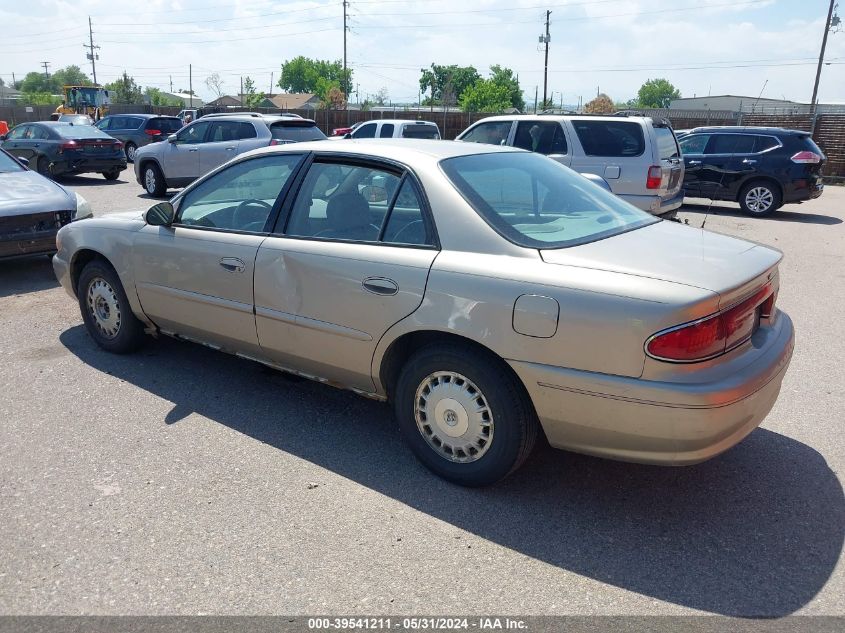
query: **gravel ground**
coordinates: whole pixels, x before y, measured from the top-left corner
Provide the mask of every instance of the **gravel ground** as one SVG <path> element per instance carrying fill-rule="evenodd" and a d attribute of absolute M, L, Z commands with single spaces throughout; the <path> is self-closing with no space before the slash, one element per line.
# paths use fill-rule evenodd
<path fill-rule="evenodd" d="M 308 381 L 297 382 L 243 360 L 172 340 L 152 341 L 140 354 L 124 357 L 102 353 L 85 334 L 76 304 L 58 287 L 46 258 L 0 262 L 0 420 L 0 614 L 727 614 L 732 615 L 845 614 L 845 577 L 842 560 L 845 507 L 841 478 L 845 466 L 842 311 L 845 306 L 845 188 L 829 187 L 821 199 L 759 219 L 742 216 L 735 205 L 687 204 L 680 216 L 693 225 L 773 245 L 786 252 L 778 304 L 794 318 L 797 348 L 778 403 L 762 426 L 735 449 L 703 465 L 675 469 L 622 464 L 541 448 L 521 471 L 498 487 L 464 490 L 430 476 L 402 445 L 387 406 Z M 67 179 L 101 213 L 151 206 L 127 171 L 116 184 L 97 176 Z"/>

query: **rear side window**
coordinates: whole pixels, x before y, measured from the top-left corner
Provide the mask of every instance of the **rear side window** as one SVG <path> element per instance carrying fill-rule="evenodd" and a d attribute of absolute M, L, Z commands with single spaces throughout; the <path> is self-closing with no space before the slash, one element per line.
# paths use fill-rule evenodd
<path fill-rule="evenodd" d="M 144 119 L 136 117 L 127 117 L 125 121 L 125 129 L 137 129 L 141 127 L 144 122 Z"/>
<path fill-rule="evenodd" d="M 272 126 L 270 130 L 273 139 L 284 142 L 298 142 L 318 140 L 324 140 L 326 137 L 316 125 L 306 126 L 295 126 L 279 123 Z"/>
<path fill-rule="evenodd" d="M 257 137 L 257 133 L 253 125 L 249 123 L 245 122 L 239 122 L 238 124 L 237 139 L 248 139 Z"/>
<path fill-rule="evenodd" d="M 174 118 L 155 118 L 149 120 L 145 129 L 155 129 L 160 131 L 164 134 L 171 134 L 177 132 L 182 126 L 181 120 Z"/>
<path fill-rule="evenodd" d="M 431 139 L 436 140 L 440 138 L 439 130 L 436 125 L 410 124 L 404 124 L 402 132 L 402 137 L 406 138 L 427 139 Z"/>
<path fill-rule="evenodd" d="M 654 126 L 654 131 L 656 136 L 659 160 L 664 160 L 680 157 L 680 152 L 674 134 L 670 128 L 666 127 Z"/>
<path fill-rule="evenodd" d="M 780 145 L 779 141 L 775 137 L 767 136 L 757 136 L 755 140 L 754 152 L 762 152 L 779 146 Z"/>
<path fill-rule="evenodd" d="M 575 120 L 572 122 L 586 155 L 590 156 L 613 157 L 628 157 L 639 156 L 643 154 L 645 147 L 644 137 L 642 128 L 638 123 L 612 120 L 599 121 Z"/>
<path fill-rule="evenodd" d="M 722 154 L 753 153 L 754 151 L 755 138 L 753 135 L 741 134 L 717 134 L 712 136 L 705 152 L 707 154 Z"/>
<path fill-rule="evenodd" d="M 461 138 L 462 141 L 497 145 L 506 145 L 507 141 L 512 125 L 512 121 L 490 121 L 492 122 L 482 123 L 471 129 L 466 135 Z"/>
<path fill-rule="evenodd" d="M 565 137 L 561 125 L 555 122 L 539 121 L 522 121 L 518 123 L 514 143 L 515 147 L 543 154 L 567 154 L 567 146 Z"/>
<path fill-rule="evenodd" d="M 679 141 L 682 153 L 687 154 L 703 154 L 708 142 L 710 138 L 710 135 L 704 134 L 691 134 L 685 136 Z"/>
<path fill-rule="evenodd" d="M 392 138 L 394 131 L 394 124 L 387 123 L 389 124 L 383 124 L 381 129 L 379 133 L 379 138 Z"/>

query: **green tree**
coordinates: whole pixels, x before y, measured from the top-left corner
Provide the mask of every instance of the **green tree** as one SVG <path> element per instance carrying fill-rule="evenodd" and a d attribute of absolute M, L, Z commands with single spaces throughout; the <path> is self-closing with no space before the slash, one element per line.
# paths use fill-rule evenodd
<path fill-rule="evenodd" d="M 638 102 L 640 107 L 647 108 L 667 108 L 671 100 L 680 98 L 680 92 L 666 79 L 660 78 L 655 80 L 650 79 L 643 84 L 638 92 Z"/>
<path fill-rule="evenodd" d="M 48 92 L 22 92 L 21 97 L 21 102 L 25 105 L 58 105 L 61 101 L 60 97 L 54 95 Z"/>
<path fill-rule="evenodd" d="M 490 67 L 491 75 L 491 80 L 496 84 L 507 88 L 509 93 L 510 102 L 510 106 L 524 112 L 525 106 L 522 90 L 519 83 L 518 77 L 516 77 L 511 69 L 503 67 L 497 64 Z"/>
<path fill-rule="evenodd" d="M 318 94 L 318 83 L 321 79 L 330 83 L 334 82 L 344 94 L 349 94 L 351 88 L 353 71 L 347 67 L 345 76 L 341 60 L 330 61 L 314 59 L 298 56 L 282 64 L 281 71 L 281 76 L 277 84 L 280 88 L 289 92 Z"/>
<path fill-rule="evenodd" d="M 145 100 L 148 100 L 151 105 L 158 106 L 182 106 L 183 104 L 182 100 L 175 97 L 172 97 L 153 87 L 147 87 L 144 92 Z"/>
<path fill-rule="evenodd" d="M 591 114 L 612 114 L 615 110 L 614 102 L 608 95 L 601 93 L 596 98 L 585 104 L 584 109 L 585 112 Z"/>
<path fill-rule="evenodd" d="M 636 109 L 640 107 L 638 100 L 635 97 L 624 102 L 620 101 L 614 103 L 615 110 L 627 110 Z"/>
<path fill-rule="evenodd" d="M 422 92 L 430 91 L 430 96 L 424 100 L 424 104 L 440 104 L 451 105 L 460 101 L 464 91 L 475 83 L 481 77 L 473 66 L 461 67 L 454 65 L 447 66 L 432 64 L 430 69 L 423 70 L 419 82 L 420 88 Z"/>
<path fill-rule="evenodd" d="M 84 85 L 89 86 L 94 84 L 90 78 L 83 72 L 79 66 L 71 65 L 55 71 L 51 78 L 56 82 L 59 92 L 64 85 Z"/>
<path fill-rule="evenodd" d="M 459 103 L 462 110 L 466 112 L 475 112 L 496 113 L 512 106 L 512 96 L 508 86 L 498 83 L 493 79 L 480 78 L 471 86 L 464 90 Z"/>
<path fill-rule="evenodd" d="M 374 103 L 380 106 L 388 105 L 389 100 L 389 95 L 387 87 L 382 87 L 373 95 L 373 99 Z"/>
<path fill-rule="evenodd" d="M 117 104 L 137 104 L 143 102 L 143 96 L 142 91 L 133 78 L 124 71 L 122 77 L 113 82 L 109 83 L 104 86 L 110 93 L 112 103 Z"/>
<path fill-rule="evenodd" d="M 57 92 L 61 89 L 60 85 L 57 89 L 55 81 L 51 78 L 48 78 L 44 73 L 38 72 L 30 72 L 25 76 L 20 88 L 21 92 L 33 94 L 38 93 L 52 93 Z"/>
<path fill-rule="evenodd" d="M 248 76 L 244 78 L 243 87 L 244 91 L 243 98 L 243 105 L 248 108 L 255 108 L 263 101 L 265 97 L 263 92 L 258 92 L 252 79 Z"/>

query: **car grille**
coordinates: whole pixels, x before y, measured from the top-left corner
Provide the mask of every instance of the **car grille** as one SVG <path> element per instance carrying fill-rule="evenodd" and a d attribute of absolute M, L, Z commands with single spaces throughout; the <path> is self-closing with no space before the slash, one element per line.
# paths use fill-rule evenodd
<path fill-rule="evenodd" d="M 54 233 L 72 220 L 72 211 L 58 211 L 14 216 L 0 217 L 0 233 L 3 239 L 17 239 L 42 234 Z"/>

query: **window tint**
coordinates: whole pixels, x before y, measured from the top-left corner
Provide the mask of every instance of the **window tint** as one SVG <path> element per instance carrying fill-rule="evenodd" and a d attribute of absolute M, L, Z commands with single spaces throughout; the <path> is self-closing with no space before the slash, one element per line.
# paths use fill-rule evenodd
<path fill-rule="evenodd" d="M 406 138 L 429 139 L 436 140 L 440 139 L 439 127 L 438 129 L 436 125 L 412 124 L 403 124 L 402 137 Z"/>
<path fill-rule="evenodd" d="M 236 121 L 216 121 L 211 124 L 210 133 L 208 142 L 227 142 L 234 141 L 239 139 L 240 129 L 241 123 Z"/>
<path fill-rule="evenodd" d="M 20 139 L 25 138 L 25 135 L 30 126 L 25 125 L 21 125 L 16 127 L 12 129 L 8 136 L 9 139 Z"/>
<path fill-rule="evenodd" d="M 557 248 L 586 243 L 645 226 L 659 220 L 627 203 L 556 162 L 535 153 L 513 153 L 482 154 L 456 157 L 441 161 L 441 165 L 448 178 L 474 208 L 493 228 L 514 243 L 533 248 Z"/>
<path fill-rule="evenodd" d="M 324 140 L 326 137 L 316 125 L 304 126 L 298 126 L 279 124 L 271 126 L 271 132 L 272 138 L 284 143 L 289 142 L 298 142 L 318 140 Z"/>
<path fill-rule="evenodd" d="M 507 141 L 512 125 L 512 121 L 494 121 L 480 124 L 470 130 L 466 135 L 461 138 L 462 141 L 499 145 L 506 145 Z"/>
<path fill-rule="evenodd" d="M 124 124 L 124 129 L 132 129 L 134 130 L 139 128 L 144 124 L 144 119 L 137 117 L 127 117 Z"/>
<path fill-rule="evenodd" d="M 112 119 L 112 117 L 107 117 L 95 123 L 95 127 L 102 130 L 106 130 L 109 129 Z"/>
<path fill-rule="evenodd" d="M 562 129 L 559 123 L 544 121 L 519 121 L 513 145 L 519 148 L 544 154 L 565 154 L 567 150 L 566 140 Z"/>
<path fill-rule="evenodd" d="M 679 142 L 683 154 L 703 154 L 708 142 L 710 138 L 710 135 L 704 134 L 693 134 L 682 137 Z"/>
<path fill-rule="evenodd" d="M 373 123 L 369 123 L 361 126 L 351 134 L 353 138 L 374 138 L 376 132 L 377 124 Z"/>
<path fill-rule="evenodd" d="M 751 153 L 754 151 L 755 138 L 753 135 L 739 134 L 715 134 L 711 139 L 706 150 L 706 154 L 720 154 Z"/>
<path fill-rule="evenodd" d="M 656 137 L 659 160 L 663 160 L 680 157 L 680 152 L 674 134 L 670 127 L 655 126 L 653 129 Z"/>
<path fill-rule="evenodd" d="M 586 155 L 608 157 L 629 157 L 642 155 L 645 148 L 644 137 L 642 127 L 638 123 L 610 120 L 604 121 L 574 120 L 572 122 Z"/>
<path fill-rule="evenodd" d="M 50 139 L 50 134 L 48 130 L 41 126 L 32 126 L 31 137 L 32 139 L 41 140 Z"/>
<path fill-rule="evenodd" d="M 182 126 L 181 120 L 174 118 L 155 118 L 149 120 L 147 123 L 146 129 L 155 129 L 161 131 L 163 134 L 168 135 L 177 132 Z"/>
<path fill-rule="evenodd" d="M 177 222 L 184 225 L 259 232 L 263 231 L 274 204 L 302 157 L 294 154 L 280 154 L 259 157 L 237 163 L 216 174 L 187 193 L 180 203 Z"/>
<path fill-rule="evenodd" d="M 775 138 L 770 136 L 756 136 L 755 141 L 754 148 L 754 152 L 760 152 L 777 147 L 780 145 L 779 141 Z"/>
<path fill-rule="evenodd" d="M 309 169 L 293 207 L 286 233 L 295 236 L 364 241 L 377 241 L 389 206 L 401 179 L 394 173 L 374 167 L 315 162 Z"/>
<path fill-rule="evenodd" d="M 422 206 L 415 187 L 410 178 L 405 178 L 390 212 L 387 224 L 383 234 L 382 241 L 386 243 L 418 245 L 430 245 L 433 241 L 429 235 L 422 211 Z"/>
<path fill-rule="evenodd" d="M 392 138 L 394 131 L 394 124 L 390 123 L 387 124 L 383 124 L 379 133 L 379 137 L 384 138 Z"/>
<path fill-rule="evenodd" d="M 182 129 L 177 135 L 177 140 L 181 143 L 186 143 L 195 144 L 204 142 L 204 138 L 210 124 L 208 121 L 201 121 L 193 124 Z"/>

